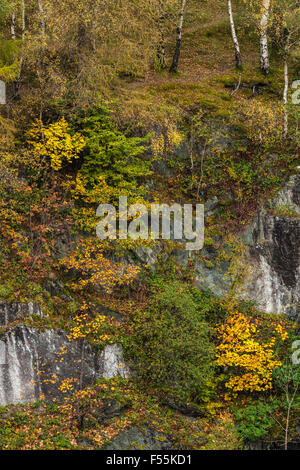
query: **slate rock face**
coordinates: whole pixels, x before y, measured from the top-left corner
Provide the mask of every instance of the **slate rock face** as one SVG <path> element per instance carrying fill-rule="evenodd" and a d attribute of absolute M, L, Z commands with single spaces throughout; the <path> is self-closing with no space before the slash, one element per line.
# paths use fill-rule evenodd
<path fill-rule="evenodd" d="M 65 333 L 59 330 L 48 330 L 40 332 L 34 328 L 22 325 L 18 325 L 10 330 L 1 338 L 2 348 L 2 355 L 0 369 L 0 405 L 23 403 L 39 400 L 43 396 L 50 398 L 63 396 L 59 389 L 64 379 L 79 379 L 81 367 L 80 361 L 81 357 L 80 346 L 76 343 L 70 343 Z M 97 368 L 96 357 L 88 346 L 85 349 L 85 358 L 82 365 L 83 371 L 83 381 L 85 385 L 92 384 L 95 379 Z"/>
<path fill-rule="evenodd" d="M 158 432 L 151 428 L 141 428 L 133 427 L 120 432 L 118 436 L 111 442 L 105 447 L 105 450 L 168 450 L 172 449 L 173 444 L 171 440 L 166 436 Z"/>
<path fill-rule="evenodd" d="M 259 309 L 268 313 L 285 314 L 295 321 L 300 321 L 300 173 L 292 176 L 275 197 L 268 201 L 258 213 L 253 223 L 240 233 L 240 239 L 245 243 L 248 255 L 246 262 L 250 270 L 250 278 L 242 288 L 239 296 L 255 302 Z M 175 248 L 171 254 L 179 264 L 185 267 L 192 261 L 194 265 L 194 284 L 200 290 L 209 290 L 215 295 L 220 297 L 227 294 L 230 284 L 230 277 L 225 279 L 224 275 L 227 271 L 229 266 L 227 262 L 219 263 L 215 262 L 219 251 L 213 246 L 205 246 L 199 255 L 188 251 L 183 248 Z M 141 261 L 148 264 L 154 269 L 160 253 L 159 244 L 155 249 L 149 248 L 136 254 Z M 217 207 L 218 202 L 216 198 L 206 202 L 206 216 Z M 218 246 L 219 239 L 213 241 Z M 203 258 L 208 261 L 204 263 Z"/>
<path fill-rule="evenodd" d="M 101 353 L 99 358 L 98 365 L 97 375 L 102 378 L 111 379 L 117 376 L 121 377 L 126 378 L 130 376 L 130 372 L 128 367 L 124 361 L 122 347 L 118 344 L 110 344 L 112 345 L 107 345 Z"/>
<path fill-rule="evenodd" d="M 268 313 L 285 313 L 295 320 L 299 320 L 300 310 L 300 175 L 294 175 L 280 192 L 262 208 L 252 226 L 245 232 L 244 237 L 249 247 L 249 263 L 252 269 L 252 278 L 247 287 L 248 297 L 256 302 L 261 309 Z"/>
<path fill-rule="evenodd" d="M 29 304 L 9 302 L 0 301 L 0 326 L 6 326 L 15 321 L 23 319 L 25 317 L 39 316 L 43 316 L 43 313 L 38 303 L 34 302 L 30 302 Z"/>
<path fill-rule="evenodd" d="M 130 375 L 129 369 L 124 363 L 122 347 L 116 344 L 106 346 L 101 353 L 95 350 L 87 343 L 82 344 L 78 341 L 70 341 L 64 331 L 56 329 L 42 331 L 23 325 L 17 325 L 7 331 L 4 335 L 0 336 L 0 406 L 5 406 L 11 404 L 26 403 L 38 400 L 44 397 L 49 400 L 65 396 L 60 387 L 67 381 L 72 385 L 71 392 L 79 388 L 82 377 L 82 387 L 87 386 L 102 378 L 112 378 L 119 376 L 126 378 Z"/>

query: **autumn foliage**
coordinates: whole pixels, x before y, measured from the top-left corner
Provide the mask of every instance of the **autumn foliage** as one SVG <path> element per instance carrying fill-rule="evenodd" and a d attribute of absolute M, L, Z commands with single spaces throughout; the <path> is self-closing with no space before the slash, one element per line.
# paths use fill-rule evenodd
<path fill-rule="evenodd" d="M 79 278 L 72 286 L 74 290 L 82 290 L 89 287 L 101 287 L 108 292 L 117 285 L 130 284 L 138 274 L 140 270 L 137 266 L 127 265 L 123 263 L 115 263 L 104 256 L 104 249 L 102 243 L 92 238 L 89 238 L 80 240 L 73 252 L 60 263 L 68 269 L 76 270 L 79 274 Z"/>
<path fill-rule="evenodd" d="M 272 373 L 273 369 L 281 365 L 275 354 L 275 343 L 285 341 L 287 337 L 287 333 L 283 325 L 279 322 L 274 325 L 274 331 L 268 339 L 264 339 L 264 330 L 262 320 L 258 318 L 247 317 L 243 314 L 235 312 L 226 319 L 225 323 L 217 327 L 217 333 L 221 342 L 217 347 L 216 360 L 218 366 L 226 367 L 230 367 L 230 375 L 224 386 L 234 392 L 241 392 L 245 391 L 254 392 L 260 392 L 268 390 L 272 388 Z"/>

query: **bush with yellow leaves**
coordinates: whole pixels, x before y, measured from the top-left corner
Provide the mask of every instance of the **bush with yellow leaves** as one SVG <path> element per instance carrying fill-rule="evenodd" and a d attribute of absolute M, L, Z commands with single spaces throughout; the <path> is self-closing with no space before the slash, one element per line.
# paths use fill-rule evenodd
<path fill-rule="evenodd" d="M 164 156 L 168 155 L 174 151 L 183 141 L 183 136 L 174 125 L 169 125 L 165 132 L 161 133 L 155 134 L 152 139 L 152 148 L 153 154 L 155 159 L 161 158 Z"/>
<path fill-rule="evenodd" d="M 224 324 L 218 326 L 216 331 L 220 340 L 216 353 L 217 365 L 229 368 L 230 377 L 225 384 L 225 387 L 236 393 L 245 391 L 252 392 L 259 392 L 268 390 L 272 388 L 272 373 L 273 369 L 280 366 L 281 362 L 277 358 L 275 352 L 275 345 L 277 341 L 284 342 L 288 334 L 282 322 L 273 322 L 274 330 L 268 339 L 263 338 L 264 323 L 260 318 L 246 317 L 243 313 L 235 312 L 227 318 Z"/>
<path fill-rule="evenodd" d="M 104 256 L 104 246 L 102 242 L 92 237 L 79 240 L 74 251 L 67 257 L 61 260 L 61 265 L 70 270 L 75 270 L 78 274 L 76 282 L 71 283 L 70 287 L 76 291 L 82 291 L 88 288 L 102 287 L 106 292 L 110 292 L 115 286 L 128 285 L 134 281 L 140 271 L 140 267 L 133 265 L 127 265 L 123 263 L 115 263 Z"/>
<path fill-rule="evenodd" d="M 235 112 L 233 116 L 233 121 L 240 126 L 241 122 L 242 122 L 248 137 L 256 145 L 262 146 L 266 148 L 273 148 L 283 143 L 283 126 L 279 124 L 283 122 L 283 107 L 281 102 L 275 103 L 262 100 L 254 100 L 250 101 L 241 99 L 235 106 Z"/>
<path fill-rule="evenodd" d="M 35 157 L 36 162 L 39 166 L 40 161 L 50 159 L 51 167 L 58 172 L 62 167 L 63 163 L 71 163 L 74 159 L 78 159 L 81 151 L 82 151 L 86 144 L 84 137 L 79 133 L 72 133 L 69 125 L 63 116 L 59 121 L 45 127 L 41 121 L 37 121 L 29 132 L 28 135 L 28 143 L 31 148 L 29 152 L 32 157 Z"/>

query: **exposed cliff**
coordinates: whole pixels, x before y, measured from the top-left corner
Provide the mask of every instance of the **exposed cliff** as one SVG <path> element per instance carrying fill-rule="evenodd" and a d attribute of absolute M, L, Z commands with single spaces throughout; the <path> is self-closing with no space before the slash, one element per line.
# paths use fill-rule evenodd
<path fill-rule="evenodd" d="M 251 280 L 247 286 L 248 297 L 257 303 L 262 310 L 268 313 L 285 313 L 295 319 L 299 319 L 300 305 L 300 175 L 294 175 L 273 200 L 268 201 L 258 214 L 253 224 L 244 234 L 244 238 L 249 248 L 249 262 L 252 272 Z"/>
<path fill-rule="evenodd" d="M 70 341 L 64 331 L 57 329 L 48 329 L 43 331 L 21 324 L 11 327 L 0 338 L 0 407 L 10 404 L 25 403 L 38 400 L 43 397 L 50 399 L 63 396 L 62 383 L 68 379 L 72 385 L 71 391 L 94 383 L 97 379 L 104 378 L 110 379 L 117 376 L 128 377 L 129 371 L 124 362 L 121 346 L 116 344 L 108 345 L 100 352 L 94 349 L 86 342 Z M 41 313 L 40 307 L 36 303 L 31 305 L 8 303 L 2 303 L 0 311 L 1 326 L 6 326 L 10 323 L 34 312 Z"/>

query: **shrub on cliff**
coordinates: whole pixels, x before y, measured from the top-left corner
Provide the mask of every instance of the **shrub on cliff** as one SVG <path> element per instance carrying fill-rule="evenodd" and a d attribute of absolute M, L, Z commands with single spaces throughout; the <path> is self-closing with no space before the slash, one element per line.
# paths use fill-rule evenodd
<path fill-rule="evenodd" d="M 163 280 L 155 284 L 153 295 L 149 303 L 150 307 L 144 312 L 136 313 L 132 322 L 133 334 L 127 347 L 127 351 L 134 363 L 137 374 L 143 382 L 181 400 L 205 400 L 209 395 L 212 389 L 213 365 L 214 352 L 210 339 L 210 330 L 196 304 L 188 286 L 177 280 L 167 281 Z"/>

